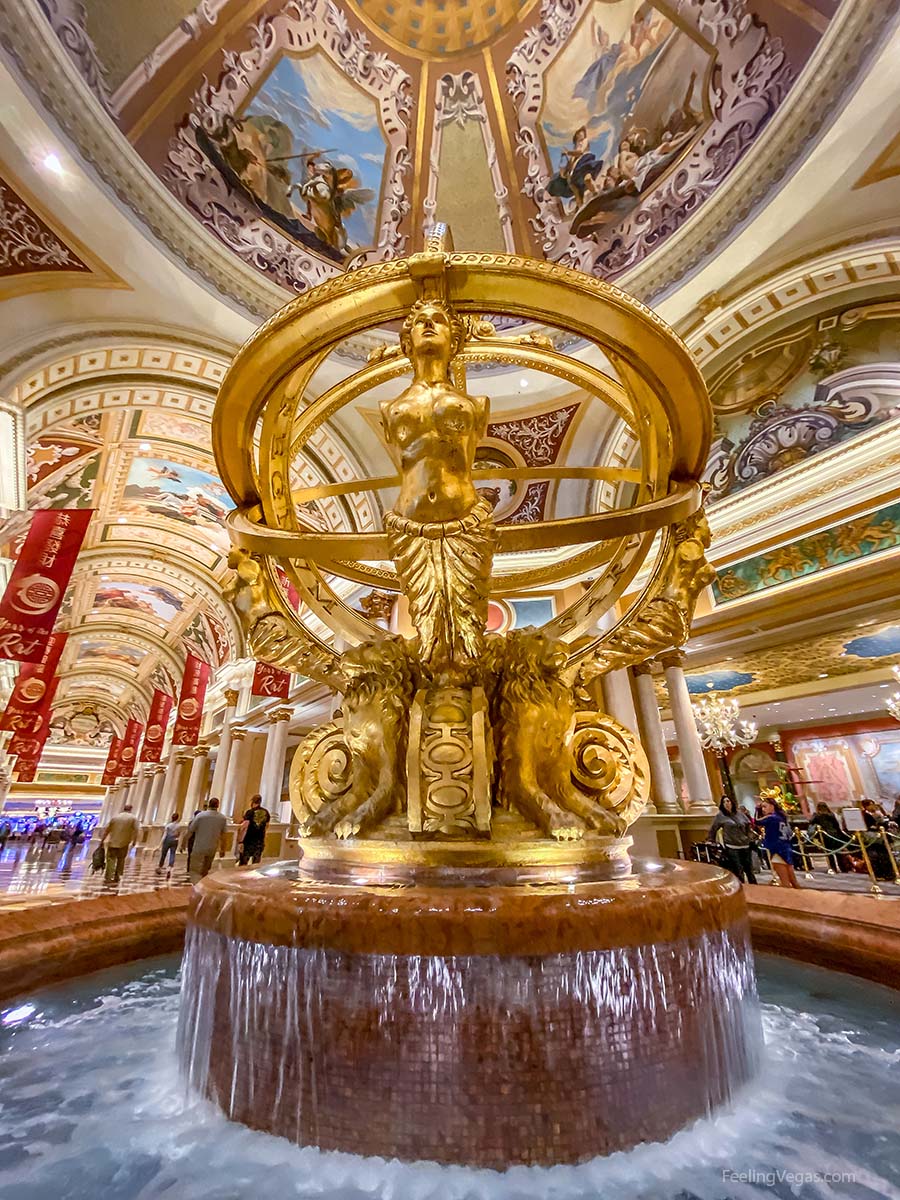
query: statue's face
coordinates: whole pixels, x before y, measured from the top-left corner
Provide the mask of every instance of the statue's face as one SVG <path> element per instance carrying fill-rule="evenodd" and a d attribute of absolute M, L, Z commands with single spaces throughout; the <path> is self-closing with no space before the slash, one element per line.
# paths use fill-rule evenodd
<path fill-rule="evenodd" d="M 427 304 L 420 309 L 411 327 L 409 337 L 414 356 L 422 354 L 441 358 L 449 362 L 452 341 L 452 331 L 448 313 L 438 304 Z"/>

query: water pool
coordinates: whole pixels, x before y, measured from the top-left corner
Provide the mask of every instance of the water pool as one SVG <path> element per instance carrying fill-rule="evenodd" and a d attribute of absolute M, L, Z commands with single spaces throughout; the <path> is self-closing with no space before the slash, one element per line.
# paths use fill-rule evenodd
<path fill-rule="evenodd" d="M 736 1200 L 755 1198 L 900 1198 L 900 996 L 877 985 L 764 956 L 757 962 L 767 1052 L 763 1077 L 744 1091 L 731 1111 L 698 1123 L 669 1140 L 576 1167 L 516 1168 L 505 1173 L 392 1162 L 309 1150 L 229 1122 L 212 1106 L 186 1095 L 178 1074 L 174 1052 L 179 996 L 178 959 L 172 956 L 114 969 L 19 1001 L 0 1015 L 0 1200 L 240 1200 L 261 1195 L 338 1200 Z"/>

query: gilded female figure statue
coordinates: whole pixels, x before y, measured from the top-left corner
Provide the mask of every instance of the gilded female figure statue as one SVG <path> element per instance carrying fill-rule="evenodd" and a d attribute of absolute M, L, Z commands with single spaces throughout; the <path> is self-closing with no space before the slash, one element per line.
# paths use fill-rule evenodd
<path fill-rule="evenodd" d="M 465 326 L 451 307 L 439 300 L 421 300 L 411 308 L 401 331 L 401 347 L 413 367 L 414 380 L 397 398 L 380 404 L 386 438 L 399 468 L 401 483 L 395 510 L 386 514 L 385 522 L 392 553 L 417 632 L 419 659 L 434 674 L 466 668 L 477 661 L 482 653 L 492 559 L 496 538 L 490 505 L 476 490 L 471 474 L 478 442 L 485 434 L 488 415 L 488 397 L 473 397 L 456 388 L 450 378 L 450 363 L 464 344 Z"/>

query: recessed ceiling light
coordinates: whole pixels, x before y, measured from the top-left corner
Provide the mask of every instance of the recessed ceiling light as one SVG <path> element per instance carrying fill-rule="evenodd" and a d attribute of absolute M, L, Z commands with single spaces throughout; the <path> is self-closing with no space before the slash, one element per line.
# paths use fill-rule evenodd
<path fill-rule="evenodd" d="M 123 516 L 121 516 L 117 518 L 117 523 L 122 524 L 128 523 L 127 522 L 127 518 Z"/>
<path fill-rule="evenodd" d="M 52 152 L 45 155 L 42 161 L 45 169 L 57 175 L 62 175 L 63 171 L 62 164 L 57 154 Z"/>
<path fill-rule="evenodd" d="M 141 452 L 149 452 L 151 449 L 151 444 L 143 440 L 138 447 Z"/>
<path fill-rule="evenodd" d="M 827 672 L 825 673 L 820 673 L 818 677 L 821 678 L 825 678 L 829 677 Z"/>
<path fill-rule="evenodd" d="M 525 388 L 529 387 L 529 383 L 528 379 L 523 377 L 519 380 L 520 387 Z"/>

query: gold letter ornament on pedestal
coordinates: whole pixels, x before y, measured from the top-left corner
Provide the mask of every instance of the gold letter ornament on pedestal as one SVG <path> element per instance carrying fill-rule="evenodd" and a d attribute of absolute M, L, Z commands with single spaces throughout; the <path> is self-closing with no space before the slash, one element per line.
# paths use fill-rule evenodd
<path fill-rule="evenodd" d="M 645 807 L 650 777 L 642 749 L 629 731 L 585 702 L 590 680 L 686 641 L 696 597 L 711 578 L 699 480 L 709 447 L 711 412 L 702 379 L 685 346 L 651 311 L 610 285 L 559 266 L 508 255 L 454 254 L 447 230 L 438 226 L 421 254 L 350 272 L 304 294 L 273 317 L 242 347 L 222 385 L 214 419 L 214 448 L 223 480 L 238 507 L 229 519 L 236 580 L 228 589 L 254 655 L 321 680 L 342 693 L 342 717 L 309 734 L 294 756 L 289 787 L 308 856 L 391 862 L 516 864 L 588 861 L 621 853 L 623 832 Z M 523 525 L 497 525 L 476 484 L 498 470 L 476 470 L 476 451 L 487 430 L 488 400 L 465 390 L 465 366 L 480 359 L 537 368 L 574 382 L 628 426 L 636 443 L 635 466 L 518 468 L 515 479 L 583 479 L 633 485 L 633 506 Z M 291 463 L 317 427 L 357 397 L 412 372 L 412 382 L 379 405 L 382 424 L 397 476 L 290 490 Z M 544 627 L 486 636 L 488 598 L 576 577 L 592 580 L 583 595 Z M 304 523 L 302 506 L 319 497 L 398 488 L 382 532 L 320 533 Z M 347 336 L 402 321 L 400 344 L 374 353 L 365 366 L 314 398 L 306 390 L 320 362 Z M 347 606 L 327 580 L 335 576 L 406 597 L 415 636 L 397 637 Z M 498 336 L 486 313 L 550 323 L 599 347 L 615 376 L 562 353 L 543 335 Z M 660 530 L 659 551 L 647 584 L 610 632 L 597 634 L 598 619 L 627 592 Z M 523 552 L 567 547 L 546 564 L 520 569 Z M 287 602 L 276 567 L 285 573 L 299 596 L 299 613 Z M 321 631 L 324 623 L 351 648 L 339 653 Z M 252 434 L 262 420 L 258 450 Z"/>

